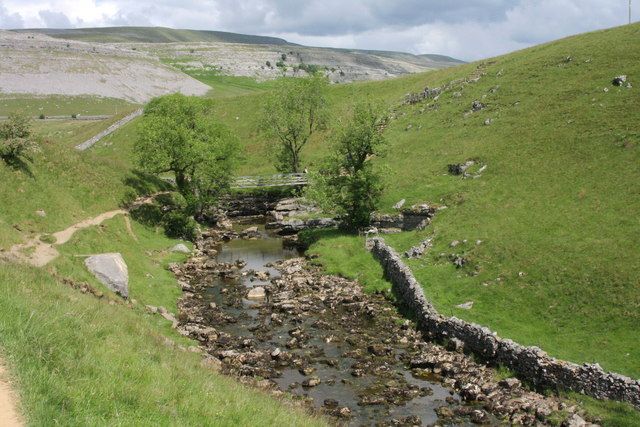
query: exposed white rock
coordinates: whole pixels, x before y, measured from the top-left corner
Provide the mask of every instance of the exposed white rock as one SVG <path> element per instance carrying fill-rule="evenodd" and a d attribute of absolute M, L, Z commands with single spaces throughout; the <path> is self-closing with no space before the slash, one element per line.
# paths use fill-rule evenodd
<path fill-rule="evenodd" d="M 121 254 L 119 253 L 106 253 L 91 256 L 85 259 L 85 264 L 88 270 L 102 283 L 108 288 L 124 298 L 128 298 L 128 268 Z"/>

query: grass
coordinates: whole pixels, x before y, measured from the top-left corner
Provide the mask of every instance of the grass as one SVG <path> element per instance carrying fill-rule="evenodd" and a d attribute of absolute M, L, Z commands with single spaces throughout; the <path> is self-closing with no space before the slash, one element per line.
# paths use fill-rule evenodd
<path fill-rule="evenodd" d="M 163 58 L 163 62 L 178 69 L 212 88 L 207 95 L 208 98 L 223 99 L 264 92 L 274 88 L 275 84 L 275 80 L 258 81 L 254 78 L 243 76 L 235 76 L 223 75 L 217 68 L 194 69 L 184 65 L 183 63 L 196 59 L 182 56 L 178 58 Z"/>
<path fill-rule="evenodd" d="M 129 192 L 150 193 L 162 188 L 163 184 L 157 180 L 132 171 L 132 133 L 136 130 L 137 122 L 104 139 L 91 149 L 84 152 L 78 152 L 70 147 L 84 138 L 76 126 L 66 127 L 56 122 L 51 122 L 49 137 L 42 145 L 42 151 L 34 156 L 34 162 L 12 167 L 0 164 L 0 180 L 4 183 L 0 188 L 0 199 L 4 201 L 0 210 L 0 247 L 5 248 L 11 244 L 22 241 L 25 237 L 38 233 L 59 231 L 76 222 L 116 208 Z M 72 139 L 67 140 L 67 132 L 78 132 Z M 47 216 L 41 217 L 35 213 L 42 208 Z M 38 130 L 46 134 L 44 126 Z"/>
<path fill-rule="evenodd" d="M 35 117 L 45 113 L 45 116 L 60 116 L 76 114 L 83 115 L 112 115 L 134 110 L 136 106 L 126 101 L 119 99 L 88 96 L 45 96 L 23 95 L 14 95 L 0 94 L 0 116 L 5 116 L 16 111 L 20 111 Z"/>
<path fill-rule="evenodd" d="M 436 245 L 427 256 L 409 264 L 440 312 L 480 323 L 525 345 L 538 345 L 554 356 L 577 362 L 599 362 L 604 368 L 640 378 L 639 330 L 640 309 L 637 214 L 640 210 L 640 199 L 634 183 L 640 181 L 640 134 L 635 124 L 640 121 L 640 93 L 636 90 L 611 86 L 612 77 L 625 73 L 636 86 L 640 78 L 640 25 L 636 24 L 566 39 L 482 62 L 383 82 L 333 86 L 329 95 L 331 111 L 338 118 L 348 111 L 354 99 L 375 98 L 394 108 L 396 117 L 387 130 L 390 150 L 382 161 L 389 166 L 388 186 L 380 207 L 387 212 L 399 199 L 407 198 L 407 206 L 421 201 L 446 205 L 426 231 L 388 236 L 388 240 L 400 253 L 431 235 Z M 246 141 L 247 157 L 242 173 L 273 173 L 266 142 L 257 131 L 261 103 L 259 95 L 231 99 L 220 105 L 218 116 Z M 311 247 L 328 271 L 359 278 L 372 290 L 381 287 L 374 260 L 364 254 L 361 238 L 331 236 Z M 483 76 L 479 82 L 452 89 L 435 102 L 401 106 L 405 94 L 473 75 L 480 65 Z M 447 174 L 447 165 L 475 158 L 488 166 L 480 179 L 463 179 Z M 305 166 L 312 170 L 327 151 L 326 134 L 317 134 L 304 150 Z M 446 258 L 453 252 L 466 256 L 470 263 L 459 271 Z M 479 113 L 467 114 L 474 100 L 481 100 L 487 107 Z M 474 301 L 473 310 L 464 311 L 455 306 L 467 301 Z M 470 242 L 454 249 L 449 246 L 453 239 Z M 483 125 L 486 118 L 494 119 L 490 126 Z"/>
<path fill-rule="evenodd" d="M 321 420 L 310 418 L 302 412 L 278 401 L 265 394 L 240 385 L 232 379 L 221 376 L 201 365 L 201 356 L 168 346 L 161 330 L 155 325 L 156 317 L 145 313 L 141 307 L 128 308 L 123 305 L 111 305 L 59 283 L 45 270 L 8 264 L 0 270 L 0 336 L 3 344 L 2 356 L 10 368 L 18 387 L 23 410 L 30 425 L 149 425 L 322 425 Z"/>
<path fill-rule="evenodd" d="M 77 233 L 67 244 L 60 246 L 59 250 L 62 256 L 55 261 L 53 266 L 60 274 L 82 281 L 88 282 L 99 288 L 104 288 L 84 267 L 84 260 L 87 255 L 99 253 L 120 252 L 128 266 L 129 274 L 130 297 L 145 305 L 162 306 L 175 313 L 177 300 L 182 294 L 174 276 L 165 267 L 170 262 L 181 262 L 187 257 L 183 254 L 170 253 L 169 249 L 177 242 L 164 236 L 163 229 L 153 229 L 130 220 L 132 234 L 127 229 L 124 216 L 119 216 L 105 222 L 99 226 L 90 228 Z"/>

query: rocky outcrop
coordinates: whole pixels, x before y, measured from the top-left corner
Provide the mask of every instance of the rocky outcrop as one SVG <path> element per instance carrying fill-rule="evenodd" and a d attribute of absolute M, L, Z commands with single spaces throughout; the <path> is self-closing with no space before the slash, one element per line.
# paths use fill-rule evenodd
<path fill-rule="evenodd" d="M 296 234 L 305 229 L 312 229 L 335 228 L 339 225 L 338 221 L 332 218 L 317 218 L 313 219 L 304 220 L 300 219 L 292 219 L 272 222 L 265 225 L 267 229 L 278 230 L 278 234 L 285 236 Z"/>
<path fill-rule="evenodd" d="M 371 217 L 371 226 L 381 230 L 395 230 L 408 231 L 425 228 L 429 224 L 437 209 L 427 204 L 418 204 L 408 208 L 402 209 L 400 214 L 384 214 L 374 213 Z"/>
<path fill-rule="evenodd" d="M 438 313 L 430 302 L 425 298 L 421 284 L 416 280 L 411 271 L 402 261 L 396 252 L 380 238 L 372 238 L 367 241 L 367 245 L 381 264 L 387 277 L 391 282 L 400 300 L 415 314 L 419 327 L 428 337 L 438 340 L 458 340 L 463 343 L 465 349 L 472 352 L 492 364 L 508 367 L 524 380 L 541 389 L 565 389 L 585 394 L 598 399 L 609 399 L 627 402 L 640 409 L 640 381 L 614 373 L 606 372 L 597 364 L 587 364 L 579 365 L 553 358 L 537 347 L 526 347 L 507 339 L 503 339 L 487 328 L 452 317 L 445 317 Z"/>
<path fill-rule="evenodd" d="M 268 194 L 259 194 L 257 195 L 251 194 L 245 195 L 235 195 L 232 197 L 225 197 L 220 200 L 219 205 L 219 209 L 225 212 L 227 217 L 231 218 L 253 216 L 267 215 L 275 208 L 279 201 L 279 197 Z"/>
<path fill-rule="evenodd" d="M 128 298 L 128 269 L 126 264 L 120 253 L 108 253 L 104 254 L 94 255 L 85 259 L 85 264 L 88 270 L 102 283 L 109 289 L 126 299 Z"/>
<path fill-rule="evenodd" d="M 270 215 L 277 221 L 280 221 L 287 217 L 302 215 L 312 213 L 319 212 L 318 208 L 303 198 L 287 198 L 279 201 L 276 205 Z"/>

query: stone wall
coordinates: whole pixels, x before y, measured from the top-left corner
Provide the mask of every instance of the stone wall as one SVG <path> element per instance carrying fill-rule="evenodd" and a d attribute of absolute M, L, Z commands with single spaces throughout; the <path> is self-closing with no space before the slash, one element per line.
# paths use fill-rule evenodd
<path fill-rule="evenodd" d="M 143 109 L 139 109 L 137 110 L 114 123 L 107 128 L 91 138 L 75 147 L 78 151 L 83 151 L 91 147 L 95 144 L 101 139 L 112 133 L 129 122 L 143 114 Z"/>
<path fill-rule="evenodd" d="M 609 399 L 627 402 L 640 409 L 640 380 L 636 380 L 614 373 L 606 372 L 597 364 L 587 364 L 579 365 L 553 358 L 537 347 L 525 347 L 507 339 L 502 338 L 487 328 L 452 317 L 445 317 L 439 314 L 425 297 L 422 287 L 411 271 L 402 261 L 396 252 L 381 238 L 372 238 L 367 241 L 368 246 L 383 268 L 401 302 L 405 304 L 415 315 L 420 329 L 429 338 L 437 340 L 459 339 L 464 345 L 465 350 L 476 354 L 492 365 L 502 365 L 514 371 L 520 378 L 529 382 L 539 389 L 570 390 L 600 399 Z"/>

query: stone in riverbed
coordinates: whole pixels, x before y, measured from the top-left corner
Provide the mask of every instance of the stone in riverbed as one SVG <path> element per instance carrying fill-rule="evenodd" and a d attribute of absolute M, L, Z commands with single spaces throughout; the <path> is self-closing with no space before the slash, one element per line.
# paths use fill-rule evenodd
<path fill-rule="evenodd" d="M 269 272 L 265 271 L 259 271 L 255 273 L 255 278 L 260 281 L 268 281 L 270 276 Z"/>
<path fill-rule="evenodd" d="M 266 293 L 264 288 L 262 287 L 253 287 L 248 293 L 247 298 L 253 300 L 261 300 L 265 298 L 266 297 Z"/>
<path fill-rule="evenodd" d="M 90 272 L 102 283 L 111 290 L 126 299 L 128 298 L 128 269 L 126 264 L 120 253 L 106 253 L 91 256 L 85 259 L 85 265 Z"/>
<path fill-rule="evenodd" d="M 308 388 L 314 387 L 320 384 L 321 382 L 321 380 L 317 377 L 312 377 L 308 379 L 307 379 L 302 382 L 302 386 Z"/>

